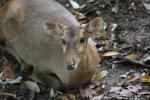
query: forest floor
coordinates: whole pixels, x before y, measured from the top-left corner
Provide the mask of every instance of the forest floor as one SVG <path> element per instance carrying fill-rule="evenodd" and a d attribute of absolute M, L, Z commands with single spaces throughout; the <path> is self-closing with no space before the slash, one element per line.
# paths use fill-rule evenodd
<path fill-rule="evenodd" d="M 96 17 L 102 17 L 107 26 L 105 30 L 105 36 L 100 39 L 96 40 L 97 44 L 97 48 L 99 53 L 102 58 L 101 66 L 97 72 L 103 75 L 100 76 L 106 76 L 97 82 L 92 84 L 81 90 L 84 90 L 84 93 L 81 92 L 74 95 L 79 95 L 84 96 L 83 100 L 87 100 L 92 98 L 94 100 L 150 100 L 150 0 L 74 0 L 79 4 L 81 9 L 77 9 L 73 8 L 68 0 L 56 0 L 59 2 L 75 15 L 78 14 L 74 12 L 80 13 L 85 16 L 77 19 L 81 24 L 85 24 L 89 21 Z M 0 77 L 0 100 L 11 100 L 15 99 L 20 100 L 32 100 L 34 97 L 34 100 L 50 100 L 49 92 L 33 93 L 32 92 L 22 88 L 22 82 L 20 77 L 22 76 L 20 65 L 15 58 L 2 49 L 0 49 L 0 72 L 1 70 Z M 16 76 L 15 78 L 3 81 L 2 73 L 5 72 L 9 77 Z M 112 25 L 118 25 L 112 32 Z M 10 71 L 13 65 L 14 72 Z M 43 91 L 47 89 L 42 86 Z M 82 99 L 78 96 L 78 100 Z M 91 92 L 85 92 L 86 90 Z M 68 98 L 63 100 L 69 100 Z M 75 98 L 71 100 L 76 100 Z M 3 45 L 3 43 L 0 44 Z M 49 91 L 49 89 L 46 90 Z"/>

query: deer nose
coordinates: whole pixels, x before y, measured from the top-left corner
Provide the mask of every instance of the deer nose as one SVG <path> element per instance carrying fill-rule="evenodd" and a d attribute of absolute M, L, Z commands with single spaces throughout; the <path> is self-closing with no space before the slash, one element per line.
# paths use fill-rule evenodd
<path fill-rule="evenodd" d="M 72 70 L 75 69 L 75 64 L 67 64 L 66 66 L 68 70 Z"/>

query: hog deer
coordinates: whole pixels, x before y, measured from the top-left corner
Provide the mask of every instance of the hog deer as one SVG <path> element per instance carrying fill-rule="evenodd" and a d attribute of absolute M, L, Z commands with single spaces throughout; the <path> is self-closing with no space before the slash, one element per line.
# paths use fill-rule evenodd
<path fill-rule="evenodd" d="M 6 48 L 14 55 L 19 57 L 26 62 L 34 66 L 34 75 L 44 84 L 48 85 L 48 86 L 56 89 L 60 89 L 64 87 L 79 87 L 86 83 L 86 82 L 90 81 L 94 74 L 99 63 L 100 59 L 96 49 L 88 43 L 88 35 L 84 28 L 80 26 L 78 22 L 72 14 L 57 2 L 53 0 L 7 0 L 6 4 L 0 8 L 0 33 L 6 41 Z M 99 17 L 95 22 L 101 23 Z M 94 28 L 91 29 L 95 32 Z"/>

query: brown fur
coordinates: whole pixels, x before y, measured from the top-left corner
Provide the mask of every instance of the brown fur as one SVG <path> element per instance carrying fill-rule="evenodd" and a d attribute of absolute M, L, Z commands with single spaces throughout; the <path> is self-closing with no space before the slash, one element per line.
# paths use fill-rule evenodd
<path fill-rule="evenodd" d="M 2 20 L 3 16 L 3 14 L 4 16 L 6 12 L 9 7 L 9 5 L 14 1 L 12 0 L 7 0 L 5 6 L 4 7 L 0 7 L 0 20 Z M 4 34 L 0 28 L 0 41 L 5 40 L 5 38 Z M 1 24 L 0 27 L 2 27 Z"/>
<path fill-rule="evenodd" d="M 80 86 L 86 83 L 91 81 L 92 78 L 96 71 L 98 65 L 100 61 L 100 59 L 96 50 L 96 48 L 92 48 L 91 45 L 90 46 L 87 42 L 84 47 L 84 50 L 82 56 L 81 61 L 76 70 L 76 71 L 73 72 L 72 74 L 73 74 L 71 78 L 72 82 L 72 84 L 74 84 L 76 86 Z"/>
<path fill-rule="evenodd" d="M 83 30 L 77 21 L 72 14 L 59 4 L 53 0 L 10 0 L 4 7 L 0 9 L 0 27 L 1 25 L 0 33 L 3 33 L 3 35 L 6 40 L 11 52 L 18 56 L 26 62 L 34 66 L 34 75 L 43 83 L 52 87 L 56 89 L 60 89 L 64 86 L 69 87 L 78 87 L 82 85 L 91 80 L 92 77 L 95 72 L 97 67 L 99 63 L 99 56 L 95 48 L 87 43 L 87 39 L 84 43 L 80 43 L 80 39 L 84 37 Z M 68 70 L 65 65 L 74 62 L 77 66 L 77 68 L 73 70 Z M 62 38 L 66 42 L 64 45 L 62 42 Z M 1 34 L 0 35 L 2 38 Z"/>

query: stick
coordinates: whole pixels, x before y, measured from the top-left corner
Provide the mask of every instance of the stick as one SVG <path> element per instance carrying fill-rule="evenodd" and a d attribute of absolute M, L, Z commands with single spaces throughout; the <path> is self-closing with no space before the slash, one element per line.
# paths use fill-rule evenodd
<path fill-rule="evenodd" d="M 9 96 L 15 98 L 16 98 L 16 94 L 3 92 L 4 91 L 0 91 L 0 96 Z"/>

